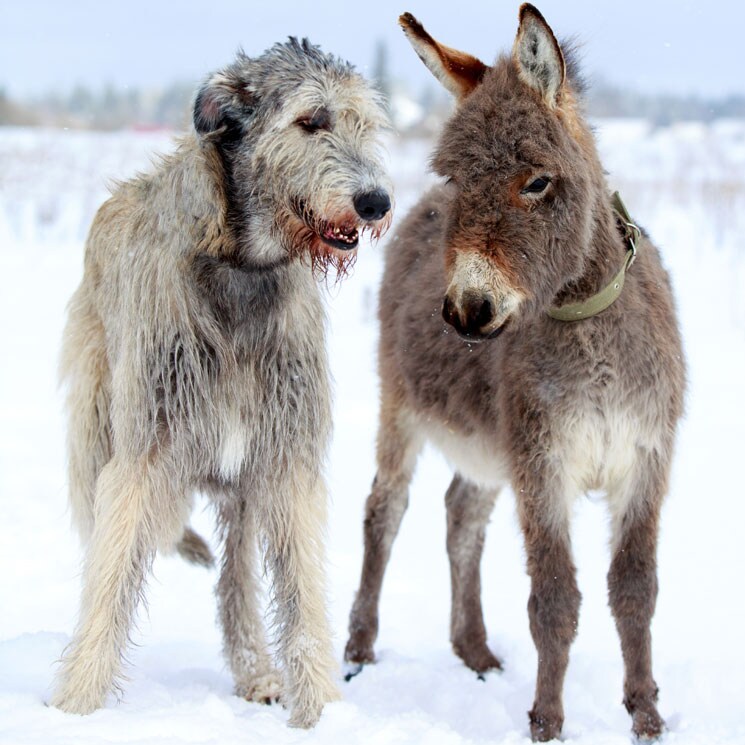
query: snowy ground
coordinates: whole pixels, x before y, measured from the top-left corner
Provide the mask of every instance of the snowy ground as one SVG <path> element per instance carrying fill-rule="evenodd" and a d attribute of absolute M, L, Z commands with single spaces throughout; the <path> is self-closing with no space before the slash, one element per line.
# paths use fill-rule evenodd
<path fill-rule="evenodd" d="M 46 707 L 54 665 L 73 628 L 79 593 L 80 551 L 66 512 L 63 419 L 54 377 L 65 304 L 80 277 L 84 233 L 111 177 L 124 177 L 147 165 L 147 153 L 170 147 L 162 134 L 101 134 L 0 129 L 0 622 L 0 744 L 18 745 L 129 743 L 171 744 L 282 743 L 398 744 L 528 743 L 526 712 L 532 702 L 536 657 L 527 624 L 528 584 L 512 495 L 500 497 L 488 534 L 484 562 L 484 603 L 490 644 L 506 661 L 505 673 L 479 681 L 450 651 L 448 640 L 449 593 L 442 495 L 451 475 L 442 459 L 430 450 L 422 457 L 412 489 L 411 505 L 393 555 L 382 598 L 379 663 L 342 687 L 345 701 L 329 706 L 313 732 L 288 730 L 286 711 L 247 703 L 231 695 L 231 681 L 221 658 L 212 591 L 215 574 L 170 558 L 158 559 L 149 589 L 149 610 L 141 616 L 124 700 L 83 719 Z M 745 125 L 731 123 L 652 130 L 644 123 L 600 122 L 598 133 L 612 184 L 619 186 L 632 212 L 660 243 L 676 285 L 690 367 L 689 409 L 681 432 L 670 497 L 664 511 L 659 556 L 661 590 L 653 629 L 656 679 L 661 688 L 660 709 L 671 730 L 664 740 L 671 745 L 745 744 L 745 663 L 742 541 L 745 497 L 738 465 L 745 449 Z M 349 282 L 330 293 L 330 350 L 336 385 L 336 427 L 329 468 L 332 503 L 329 542 L 330 610 L 339 660 L 361 561 L 362 508 L 373 474 L 377 408 L 375 296 L 382 260 L 382 249 L 366 247 Z M 587 499 L 577 503 L 574 537 L 584 607 L 565 688 L 565 741 L 585 745 L 628 744 L 630 721 L 621 703 L 622 667 L 618 642 L 606 602 L 607 528 L 603 503 Z M 400 217 L 424 184 L 427 143 L 393 141 L 390 146 Z M 209 536 L 212 516 L 202 503 L 194 524 Z"/>

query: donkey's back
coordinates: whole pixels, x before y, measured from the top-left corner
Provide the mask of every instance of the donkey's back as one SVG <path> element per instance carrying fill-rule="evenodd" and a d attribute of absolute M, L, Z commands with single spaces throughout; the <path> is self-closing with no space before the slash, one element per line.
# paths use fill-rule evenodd
<path fill-rule="evenodd" d="M 577 103 L 579 90 L 561 48 L 543 18 L 532 6 L 523 5 L 513 55 L 500 57 L 493 67 L 437 43 L 410 14 L 402 17 L 402 26 L 423 61 L 460 100 L 433 156 L 434 169 L 446 180 L 418 203 L 389 245 L 380 300 L 380 367 L 382 396 L 376 480 L 367 503 L 362 583 L 351 615 L 347 660 L 360 663 L 372 661 L 381 583 L 390 548 L 406 506 L 408 485 L 421 444 L 427 439 L 441 449 L 457 472 L 446 496 L 453 602 L 450 637 L 456 651 L 475 671 L 502 666 L 487 647 L 480 602 L 479 565 L 486 523 L 499 487 L 510 483 L 516 495 L 532 584 L 529 604 L 530 628 L 540 656 L 535 699 L 530 716 L 533 739 L 546 740 L 558 736 L 563 722 L 562 687 L 581 602 L 571 553 L 569 525 L 572 499 L 592 488 L 605 491 L 612 518 L 612 563 L 608 577 L 610 602 L 619 631 L 626 668 L 625 699 L 637 736 L 656 737 L 664 727 L 656 708 L 657 687 L 652 677 L 650 625 L 656 598 L 656 540 L 660 506 L 667 487 L 676 424 L 683 408 L 684 366 L 671 288 L 657 250 L 609 193 L 592 135 Z"/>

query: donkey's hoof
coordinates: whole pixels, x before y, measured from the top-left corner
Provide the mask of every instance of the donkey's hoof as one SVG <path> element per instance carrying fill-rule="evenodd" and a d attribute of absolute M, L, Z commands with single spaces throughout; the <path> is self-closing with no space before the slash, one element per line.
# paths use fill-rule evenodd
<path fill-rule="evenodd" d="M 346 645 L 344 655 L 344 661 L 354 665 L 360 665 L 371 664 L 375 662 L 375 655 L 373 649 L 373 644 L 369 634 L 363 632 L 359 633 L 353 633 L 350 637 Z"/>
<path fill-rule="evenodd" d="M 633 720 L 632 731 L 639 742 L 653 742 L 658 740 L 665 731 L 665 725 L 664 721 L 654 707 L 649 710 L 636 710 L 633 715 Z"/>
<path fill-rule="evenodd" d="M 459 645 L 453 644 L 454 650 L 467 667 L 479 674 L 479 678 L 483 679 L 483 674 L 490 671 L 503 671 L 503 666 L 502 661 L 492 653 L 486 645 L 475 645 L 471 646 Z"/>
<path fill-rule="evenodd" d="M 658 690 L 653 681 L 650 687 L 642 692 L 631 693 L 626 695 L 623 702 L 627 710 L 632 717 L 632 731 L 638 741 L 648 742 L 657 740 L 665 731 L 665 724 L 658 712 L 656 705 Z"/>
<path fill-rule="evenodd" d="M 529 712 L 531 737 L 534 742 L 547 742 L 559 738 L 562 730 L 563 720 L 562 716 L 548 715 L 542 715 L 538 713 L 534 709 Z"/>
<path fill-rule="evenodd" d="M 361 663 L 352 663 L 346 662 L 343 667 L 343 678 L 345 682 L 349 682 L 363 671 L 365 665 Z"/>
<path fill-rule="evenodd" d="M 346 646 L 344 654 L 344 681 L 348 682 L 362 671 L 365 665 L 371 664 L 375 662 L 375 655 L 373 649 L 373 639 L 372 635 L 363 631 L 356 631 L 351 634 Z"/>

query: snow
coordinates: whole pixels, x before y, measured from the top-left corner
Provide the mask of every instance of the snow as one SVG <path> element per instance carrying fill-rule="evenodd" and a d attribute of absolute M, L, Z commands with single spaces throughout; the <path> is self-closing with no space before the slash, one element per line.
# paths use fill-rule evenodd
<path fill-rule="evenodd" d="M 382 596 L 378 662 L 341 687 L 345 700 L 328 706 L 314 731 L 288 729 L 285 709 L 248 703 L 232 695 L 232 683 L 221 656 L 213 593 L 215 573 L 169 557 L 157 559 L 129 659 L 124 699 L 86 717 L 70 716 L 47 706 L 55 663 L 70 638 L 77 612 L 81 553 L 70 527 L 65 494 L 64 423 L 55 370 L 65 305 L 81 274 L 84 233 L 110 181 L 147 167 L 151 154 L 171 147 L 164 133 L 101 134 L 44 130 L 0 129 L 0 566 L 0 742 L 4 745 L 97 744 L 328 743 L 402 744 L 527 743 L 536 661 L 527 621 L 528 583 L 512 494 L 500 495 L 488 532 L 483 567 L 484 606 L 490 646 L 505 660 L 505 673 L 478 680 L 451 652 L 448 640 L 449 589 L 443 496 L 451 474 L 441 457 L 429 448 L 421 458 L 411 491 L 411 505 L 394 548 Z M 674 279 L 690 369 L 687 415 L 681 429 L 669 499 L 663 514 L 659 553 L 660 593 L 653 629 L 655 670 L 670 745 L 745 744 L 745 669 L 742 528 L 745 506 L 740 467 L 745 447 L 745 124 L 732 122 L 655 129 L 642 122 L 600 121 L 595 124 L 612 186 L 618 186 L 632 213 L 659 242 Z M 366 246 L 349 281 L 329 291 L 330 351 L 336 391 L 335 432 L 328 470 L 332 502 L 328 538 L 329 608 L 337 657 L 341 662 L 348 614 L 360 572 L 362 508 L 373 476 L 377 407 L 375 295 L 382 264 L 382 248 Z M 629 744 L 630 719 L 621 704 L 623 672 L 618 641 L 606 600 L 605 577 L 609 561 L 607 517 L 603 502 L 594 497 L 577 502 L 573 536 L 583 605 L 565 688 L 565 741 L 582 745 Z M 393 138 L 389 144 L 399 219 L 432 177 L 424 173 L 430 143 Z M 212 513 L 201 499 L 193 520 L 198 531 L 211 536 Z"/>

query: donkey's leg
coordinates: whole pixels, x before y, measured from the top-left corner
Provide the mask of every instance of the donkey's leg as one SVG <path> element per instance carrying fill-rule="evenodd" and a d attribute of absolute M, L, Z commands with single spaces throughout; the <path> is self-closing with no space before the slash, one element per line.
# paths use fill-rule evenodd
<path fill-rule="evenodd" d="M 364 554 L 360 585 L 350 615 L 349 636 L 344 655 L 346 661 L 359 664 L 370 663 L 375 659 L 373 647 L 378 631 L 378 608 L 383 579 L 393 543 L 408 503 L 408 488 L 421 445 L 421 441 L 409 414 L 394 397 L 387 393 L 384 387 L 377 447 L 377 459 L 378 469 L 365 508 L 364 531 Z"/>
<path fill-rule="evenodd" d="M 341 698 L 333 679 L 338 669 L 332 653 L 330 628 L 326 612 L 324 535 L 326 523 L 327 494 L 322 478 L 299 465 L 288 479 L 269 487 L 269 499 L 261 502 L 259 513 L 260 526 L 266 541 L 266 562 L 272 573 L 273 602 L 275 606 L 278 650 L 286 672 L 286 692 L 291 711 L 290 726 L 311 727 L 316 723 L 325 704 Z"/>
<path fill-rule="evenodd" d="M 528 606 L 531 633 L 538 652 L 538 665 L 536 691 L 533 707 L 529 713 L 532 739 L 536 741 L 548 741 L 560 735 L 564 717 L 562 698 L 563 685 L 569 658 L 569 650 L 576 633 L 581 596 L 576 583 L 576 572 L 571 553 L 569 526 L 569 500 L 557 474 L 546 475 L 540 465 L 534 461 L 528 461 L 514 483 L 527 555 L 527 568 L 532 582 Z"/>
<path fill-rule="evenodd" d="M 257 540 L 254 513 L 239 493 L 233 493 L 220 504 L 219 519 L 223 537 L 223 556 L 217 590 L 219 613 L 223 631 L 224 653 L 232 671 L 237 694 L 249 700 L 264 703 L 271 703 L 279 698 L 281 693 L 281 677 L 274 667 L 267 650 L 264 626 L 259 607 L 259 589 L 255 568 L 257 557 Z"/>
<path fill-rule="evenodd" d="M 495 502 L 498 491 L 479 488 L 456 474 L 449 487 L 445 497 L 447 512 L 447 545 L 451 575 L 451 643 L 456 654 L 473 670 L 480 673 L 490 669 L 501 669 L 501 662 L 487 647 L 481 600 L 481 587 L 480 566 L 487 523 Z"/>
<path fill-rule="evenodd" d="M 136 463 L 125 463 L 115 457 L 102 470 L 97 483 L 95 501 L 95 521 L 86 556 L 80 616 L 74 637 L 62 660 L 51 704 L 68 712 L 80 714 L 89 713 L 103 705 L 108 692 L 117 685 L 123 651 L 129 636 L 145 576 L 158 546 L 171 544 L 183 528 L 184 513 L 171 504 L 164 510 L 161 501 L 173 493 L 170 480 L 156 473 L 153 465 L 146 457 Z"/>
<path fill-rule="evenodd" d="M 663 733 L 664 723 L 657 710 L 656 703 L 658 690 L 652 674 L 650 625 L 655 608 L 657 592 L 656 553 L 660 507 L 667 485 L 667 469 L 652 461 L 651 456 L 638 474 L 625 485 L 609 494 L 613 520 L 612 562 L 608 576 L 609 600 L 620 638 L 625 668 L 624 703 L 633 720 L 633 733 L 643 739 L 654 739 Z"/>

